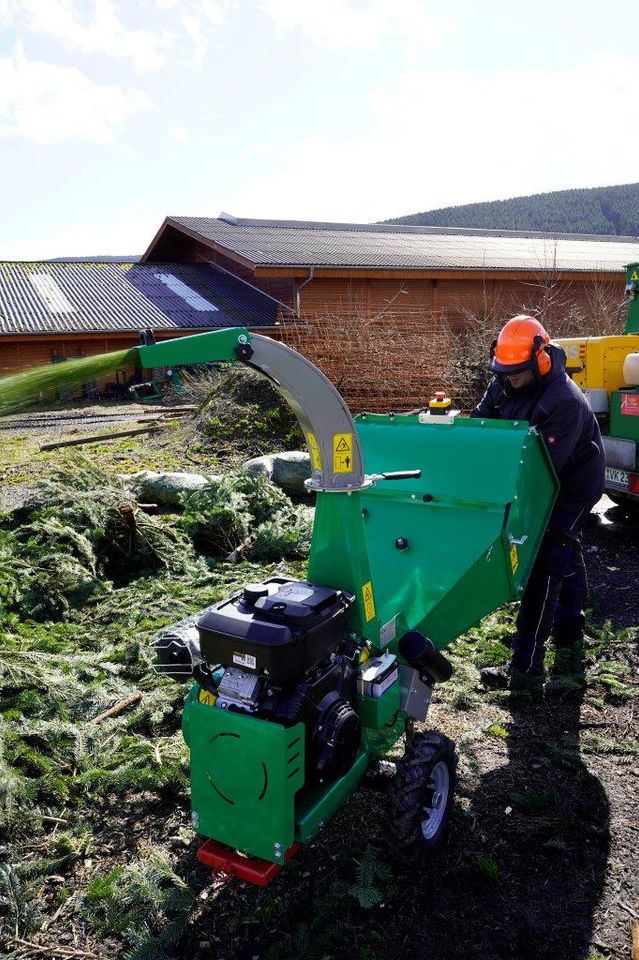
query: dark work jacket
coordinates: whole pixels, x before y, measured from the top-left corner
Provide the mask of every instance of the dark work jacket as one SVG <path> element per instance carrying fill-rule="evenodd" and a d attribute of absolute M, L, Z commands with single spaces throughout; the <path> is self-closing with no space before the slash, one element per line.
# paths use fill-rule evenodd
<path fill-rule="evenodd" d="M 558 477 L 560 486 L 557 505 L 578 504 L 594 504 L 602 495 L 604 486 L 605 457 L 598 423 L 584 395 L 565 372 L 566 355 L 561 348 L 551 345 L 547 348 L 552 363 L 551 371 L 529 387 L 515 392 L 504 377 L 494 377 L 481 401 L 471 414 L 472 417 L 526 421 L 543 436 Z"/>

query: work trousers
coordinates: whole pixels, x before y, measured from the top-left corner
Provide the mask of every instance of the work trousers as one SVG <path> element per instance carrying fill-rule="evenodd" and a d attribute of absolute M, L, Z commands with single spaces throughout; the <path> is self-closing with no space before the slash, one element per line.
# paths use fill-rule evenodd
<path fill-rule="evenodd" d="M 585 618 L 583 608 L 587 599 L 587 580 L 581 542 L 583 524 L 594 503 L 583 503 L 575 505 L 557 505 L 552 512 L 548 527 L 523 594 L 516 623 L 516 635 L 513 643 L 512 668 L 526 673 L 531 676 L 543 676 L 546 643 L 552 631 L 556 643 L 564 645 L 577 642 L 582 638 Z"/>

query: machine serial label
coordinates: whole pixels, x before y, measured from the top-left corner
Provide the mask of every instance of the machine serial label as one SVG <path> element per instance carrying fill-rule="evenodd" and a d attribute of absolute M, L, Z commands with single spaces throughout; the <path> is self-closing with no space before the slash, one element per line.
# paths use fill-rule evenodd
<path fill-rule="evenodd" d="M 373 594 L 372 582 L 368 581 L 362 588 L 362 593 L 366 623 L 375 618 L 375 606 Z"/>
<path fill-rule="evenodd" d="M 510 552 L 510 559 L 511 563 L 512 573 L 515 574 L 519 566 L 517 546 L 512 544 Z"/>
<path fill-rule="evenodd" d="M 622 395 L 621 402 L 621 414 L 627 416 L 639 416 L 639 395 L 635 394 Z"/>
<path fill-rule="evenodd" d="M 396 617 L 394 617 L 380 628 L 380 647 L 385 648 L 396 636 Z"/>
<path fill-rule="evenodd" d="M 312 466 L 314 470 L 322 471 L 321 457 L 317 440 L 314 434 L 309 432 L 307 435 L 307 441 L 309 448 Z"/>
<path fill-rule="evenodd" d="M 235 652 L 233 654 L 233 663 L 242 666 L 252 669 L 256 669 L 257 663 L 256 658 L 252 655 Z"/>
<path fill-rule="evenodd" d="M 353 433 L 333 434 L 333 473 L 343 473 L 352 472 L 353 468 L 352 456 L 353 444 Z"/>

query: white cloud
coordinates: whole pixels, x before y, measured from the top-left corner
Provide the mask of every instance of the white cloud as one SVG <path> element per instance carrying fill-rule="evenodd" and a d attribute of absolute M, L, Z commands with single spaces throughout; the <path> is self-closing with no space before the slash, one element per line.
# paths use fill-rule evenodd
<path fill-rule="evenodd" d="M 140 72 L 159 70 L 164 65 L 165 49 L 171 40 L 166 33 L 159 33 L 146 29 L 128 29 L 118 16 L 114 0 L 93 0 L 91 13 L 87 16 L 88 3 L 71 0 L 0 0 L 0 17 L 4 16 L 4 21 L 33 32 L 53 37 L 86 54 L 99 53 L 118 58 L 129 58 Z"/>
<path fill-rule="evenodd" d="M 175 141 L 179 143 L 187 142 L 189 138 L 187 133 L 181 126 L 173 125 L 169 127 L 169 136 Z"/>
<path fill-rule="evenodd" d="M 196 66 L 200 66 L 204 61 L 208 48 L 208 38 L 204 32 L 199 17 L 195 16 L 185 15 L 182 19 L 182 23 L 185 31 L 193 44 L 195 61 Z"/>
<path fill-rule="evenodd" d="M 28 61 L 18 46 L 14 56 L 0 59 L 0 137 L 19 137 L 40 143 L 60 142 L 78 137 L 104 143 L 114 140 L 116 129 L 131 115 L 150 109 L 152 105 L 144 93 L 138 90 L 123 90 L 116 86 L 94 83 L 77 68 L 61 67 L 39 61 Z"/>
<path fill-rule="evenodd" d="M 603 53 L 566 70 L 499 71 L 487 76 L 474 76 L 458 71 L 409 71 L 393 87 L 376 91 L 362 111 L 359 130 L 346 145 L 321 136 L 295 144 L 279 154 L 277 165 L 225 196 L 221 205 L 241 216 L 371 221 L 439 207 L 566 188 L 635 182 L 639 141 L 639 106 L 627 92 L 639 87 L 639 63 L 630 58 Z M 622 138 L 601 134 L 601 118 L 606 117 L 606 131 L 623 131 Z"/>
<path fill-rule="evenodd" d="M 370 51 L 375 50 L 382 41 L 397 40 L 404 43 L 409 52 L 414 52 L 415 48 L 433 45 L 453 29 L 451 18 L 433 16 L 424 0 L 369 0 L 364 7 L 345 0 L 262 0 L 258 8 L 271 18 L 280 34 L 297 30 L 305 37 L 320 46 L 331 49 L 355 48 Z"/>
<path fill-rule="evenodd" d="M 198 7 L 204 17 L 210 21 L 210 23 L 217 27 L 223 26 L 226 22 L 226 11 L 228 7 L 228 2 L 220 2 L 220 0 L 200 0 Z"/>

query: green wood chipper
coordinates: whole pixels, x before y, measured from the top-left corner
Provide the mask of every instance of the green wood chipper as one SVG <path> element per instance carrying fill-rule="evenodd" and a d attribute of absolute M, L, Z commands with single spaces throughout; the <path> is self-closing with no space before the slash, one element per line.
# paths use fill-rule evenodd
<path fill-rule="evenodd" d="M 241 329 L 227 329 L 139 347 L 139 361 L 145 369 L 236 359 L 268 377 L 292 407 L 305 434 L 313 472 L 306 486 L 316 494 L 316 510 L 307 581 L 276 577 L 254 584 L 165 631 L 156 641 L 159 669 L 178 680 L 192 680 L 184 705 L 183 732 L 191 754 L 192 807 L 194 828 L 207 839 L 198 856 L 204 863 L 264 886 L 299 848 L 313 838 L 395 741 L 406 735 L 405 752 L 390 783 L 394 847 L 405 860 L 416 862 L 442 841 L 452 805 L 455 759 L 453 742 L 437 732 L 414 732 L 414 721 L 425 721 L 435 683 L 449 679 L 453 668 L 440 650 L 490 611 L 521 594 L 547 522 L 556 491 L 556 479 L 541 437 L 524 422 L 461 419 L 439 404 L 417 416 L 361 414 L 354 420 L 339 393 L 311 362 L 279 342 Z"/>

